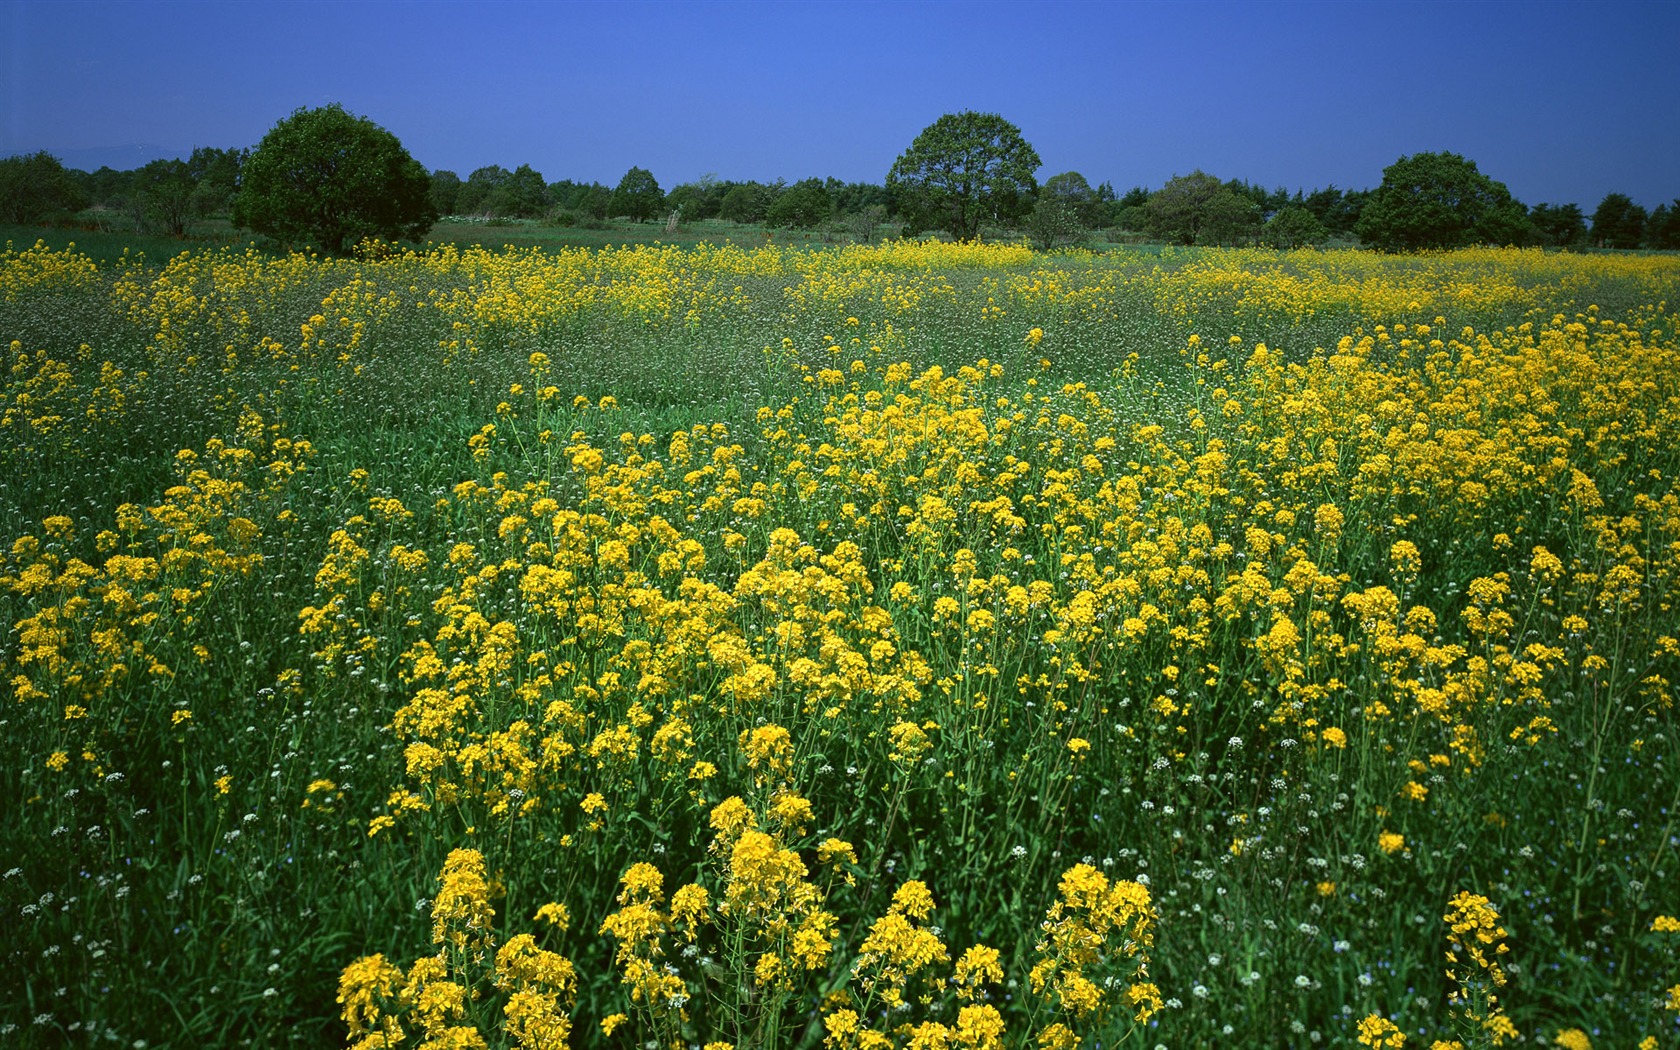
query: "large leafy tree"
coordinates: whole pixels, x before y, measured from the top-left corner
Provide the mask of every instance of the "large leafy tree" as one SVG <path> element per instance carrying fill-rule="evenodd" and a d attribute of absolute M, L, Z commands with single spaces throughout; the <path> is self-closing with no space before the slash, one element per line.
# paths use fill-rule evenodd
<path fill-rule="evenodd" d="M 188 163 L 181 160 L 159 159 L 150 162 L 134 173 L 134 208 L 140 220 L 153 229 L 177 237 L 184 236 L 189 223 L 200 211 L 199 199 L 194 195 L 197 187 Z"/>
<path fill-rule="evenodd" d="M 973 240 L 984 222 L 1011 223 L 1031 208 L 1037 187 L 1035 172 L 1041 165 L 1040 158 L 1015 125 L 997 115 L 966 111 L 943 116 L 922 131 L 893 165 L 887 176 L 887 189 L 895 198 L 898 209 L 915 227 L 947 229 L 956 240 Z"/>
<path fill-rule="evenodd" d="M 457 203 L 464 184 L 455 171 L 441 169 L 431 173 L 429 196 L 434 209 L 440 216 L 456 214 Z"/>
<path fill-rule="evenodd" d="M 487 203 L 494 214 L 527 217 L 539 215 L 548 208 L 550 201 L 547 185 L 542 175 L 527 164 L 522 164 L 512 172 L 490 193 Z"/>
<path fill-rule="evenodd" d="M 1541 203 L 1531 209 L 1529 217 L 1537 239 L 1542 246 L 1565 248 L 1577 246 L 1585 242 L 1587 233 L 1584 216 L 1578 205 L 1571 203 L 1556 205 Z"/>
<path fill-rule="evenodd" d="M 456 203 L 460 214 L 476 215 L 492 213 L 491 198 L 512 178 L 512 173 L 500 165 L 493 164 L 480 167 L 471 172 L 459 192 Z"/>
<path fill-rule="evenodd" d="M 1112 199 L 1112 187 L 1108 188 L 1106 197 L 1091 186 L 1086 178 L 1076 170 L 1055 175 L 1046 180 L 1039 193 L 1039 202 L 1052 201 L 1060 204 L 1085 228 L 1095 228 L 1102 225 L 1107 216 L 1107 201 Z"/>
<path fill-rule="evenodd" d="M 1680 249 L 1680 199 L 1676 199 L 1671 205 L 1660 205 L 1652 211 L 1645 226 L 1646 247 L 1665 250 Z"/>
<path fill-rule="evenodd" d="M 275 125 L 245 162 L 233 211 L 234 223 L 290 244 L 310 242 L 331 253 L 345 253 L 365 237 L 417 239 L 427 233 L 437 216 L 429 195 L 431 182 L 424 168 L 411 157 L 394 135 L 367 118 L 353 116 L 336 103 L 316 109 L 301 108 Z"/>
<path fill-rule="evenodd" d="M 195 147 L 186 163 L 188 172 L 194 183 L 194 207 L 199 214 L 223 213 L 228 210 L 239 188 L 243 166 L 250 153 L 248 149 L 220 149 L 212 147 Z"/>
<path fill-rule="evenodd" d="M 666 206 L 680 210 L 685 220 L 696 220 L 712 218 L 717 215 L 725 189 L 715 173 L 706 173 L 694 182 L 679 184 L 666 194 Z"/>
<path fill-rule="evenodd" d="M 664 205 L 664 195 L 657 181 L 649 170 L 633 166 L 622 178 L 612 193 L 609 206 L 609 213 L 616 216 L 626 216 L 635 221 L 642 221 L 652 218 Z"/>
<path fill-rule="evenodd" d="M 1477 243 L 1522 244 L 1528 234 L 1526 208 L 1514 199 L 1505 185 L 1481 173 L 1474 162 L 1451 152 L 1405 155 L 1384 170 L 1382 183 L 1364 206 L 1354 231 L 1365 244 L 1386 251 L 1411 251 L 1454 248 Z"/>
<path fill-rule="evenodd" d="M 755 223 L 762 220 L 782 190 L 756 182 L 735 183 L 724 193 L 720 201 L 719 214 L 725 220 L 742 223 Z"/>
<path fill-rule="evenodd" d="M 1227 240 L 1259 221 L 1252 202 L 1238 196 L 1229 186 L 1204 171 L 1197 170 L 1185 175 L 1175 175 L 1143 204 L 1144 230 L 1155 239 L 1182 244 L 1195 244 L 1200 240 Z"/>
<path fill-rule="evenodd" d="M 1613 192 L 1606 195 L 1595 210 L 1592 217 L 1592 238 L 1599 246 L 1630 249 L 1639 247 L 1648 216 L 1644 208 L 1634 202 L 1625 194 Z"/>
<path fill-rule="evenodd" d="M 1291 204 L 1280 209 L 1261 228 L 1261 240 L 1267 245 L 1282 249 L 1288 249 L 1321 244 L 1329 238 L 1329 232 L 1313 212 L 1304 206 Z"/>
<path fill-rule="evenodd" d="M 38 223 L 63 213 L 75 211 L 87 205 L 87 195 L 58 159 L 45 151 L 29 155 L 19 155 L 0 159 L 0 220 L 15 223 Z"/>
<path fill-rule="evenodd" d="M 834 212 L 833 200 L 823 179 L 811 178 L 794 184 L 783 191 L 770 206 L 765 216 L 766 225 L 781 228 L 812 228 L 827 220 Z"/>

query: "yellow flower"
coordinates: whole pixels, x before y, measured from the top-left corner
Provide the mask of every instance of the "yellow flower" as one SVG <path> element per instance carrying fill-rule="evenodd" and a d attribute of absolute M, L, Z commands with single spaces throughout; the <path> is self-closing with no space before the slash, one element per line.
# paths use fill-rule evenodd
<path fill-rule="evenodd" d="M 774 773 L 784 773 L 789 770 L 792 754 L 792 741 L 788 730 L 778 725 L 772 724 L 741 732 L 738 746 L 748 759 L 749 768 Z"/>
<path fill-rule="evenodd" d="M 848 842 L 832 837 L 823 841 L 818 847 L 818 859 L 821 864 L 838 866 L 843 863 L 858 864 L 855 848 Z"/>
<path fill-rule="evenodd" d="M 934 900 L 926 884 L 918 880 L 904 882 L 895 892 L 892 899 L 891 910 L 919 920 L 925 919 L 935 907 Z"/>
<path fill-rule="evenodd" d="M 542 905 L 533 916 L 533 921 L 545 922 L 563 931 L 568 929 L 570 918 L 568 909 L 562 904 L 552 902 Z"/>
<path fill-rule="evenodd" d="M 1362 1045 L 1375 1048 L 1399 1048 L 1404 1046 L 1406 1038 L 1403 1032 L 1392 1022 L 1376 1014 L 1369 1014 L 1358 1023 L 1358 1042 Z"/>
<path fill-rule="evenodd" d="M 697 884 L 690 883 L 678 888 L 671 897 L 671 919 L 683 927 L 687 937 L 691 942 L 695 939 L 697 927 L 710 920 L 710 902 L 708 892 Z"/>
<path fill-rule="evenodd" d="M 1036 1039 L 1037 1046 L 1043 1050 L 1075 1050 L 1082 1040 L 1064 1023 L 1056 1022 L 1047 1026 Z"/>
<path fill-rule="evenodd" d="M 1405 842 L 1403 835 L 1385 830 L 1378 835 L 1378 847 L 1386 854 L 1393 854 L 1404 848 Z"/>
<path fill-rule="evenodd" d="M 1157 986 L 1152 983 L 1137 983 L 1129 986 L 1125 996 L 1127 1003 L 1134 1008 L 1134 1020 L 1140 1024 L 1145 1023 L 1156 1013 L 1165 1007 Z"/>
<path fill-rule="evenodd" d="M 731 796 L 713 808 L 710 814 L 710 826 L 717 834 L 717 843 L 731 842 L 745 830 L 757 827 L 757 820 L 751 810 L 739 796 Z"/>
<path fill-rule="evenodd" d="M 978 994 L 981 986 L 988 983 L 1002 984 L 1004 977 L 998 950 L 982 945 L 973 945 L 955 963 L 952 981 L 957 987 L 960 998 L 971 999 Z"/>
<path fill-rule="evenodd" d="M 1507 1042 L 1521 1039 L 1520 1033 L 1508 1016 L 1501 1012 L 1493 1012 L 1483 1023 L 1483 1027 L 1491 1036 L 1494 1046 L 1501 1046 Z"/>

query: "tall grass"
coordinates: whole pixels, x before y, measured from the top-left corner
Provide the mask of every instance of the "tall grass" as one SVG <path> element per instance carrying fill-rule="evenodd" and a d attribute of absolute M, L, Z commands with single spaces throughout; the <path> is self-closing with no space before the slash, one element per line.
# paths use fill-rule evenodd
<path fill-rule="evenodd" d="M 38 247 L 0 256 L 0 336 L 10 343 L 0 436 L 0 678 L 7 682 L 0 905 L 18 929 L 0 954 L 6 1040 L 44 1045 L 402 1044 L 780 1046 L 1349 1045 L 1411 1040 L 1677 1041 L 1680 777 L 1674 773 L 1680 418 L 1672 261 L 1472 251 L 1418 260 L 1307 251 L 1036 256 L 1018 247 L 892 244 L 871 248 L 435 249 L 350 262 L 226 249 L 139 260 Z"/>

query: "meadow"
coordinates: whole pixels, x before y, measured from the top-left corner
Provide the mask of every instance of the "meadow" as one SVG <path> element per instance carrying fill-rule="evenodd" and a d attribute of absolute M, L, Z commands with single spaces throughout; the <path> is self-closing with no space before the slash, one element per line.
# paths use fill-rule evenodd
<path fill-rule="evenodd" d="M 1071 1048 L 1129 1046 L 1680 1046 L 1680 613 L 1680 344 L 1673 318 L 1680 258 L 1477 250 L 1422 257 L 1240 250 L 1036 254 L 1018 245 L 891 242 L 876 246 L 380 247 L 345 260 L 227 247 L 160 256 L 14 243 L 0 258 L 0 532 L 1 698 L 0 1042 L 28 1046 Z"/>

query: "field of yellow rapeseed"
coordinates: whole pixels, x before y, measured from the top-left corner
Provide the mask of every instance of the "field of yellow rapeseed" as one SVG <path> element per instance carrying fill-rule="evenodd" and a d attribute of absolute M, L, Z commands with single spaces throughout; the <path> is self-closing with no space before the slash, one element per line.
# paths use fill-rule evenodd
<path fill-rule="evenodd" d="M 1164 1046 L 1680 1046 L 1680 610 L 1680 259 L 1477 250 L 1425 257 L 1251 250 L 1040 256 L 1018 246 L 897 243 L 845 249 L 369 250 L 353 261 L 223 250 L 103 264 L 40 246 L 0 254 L 0 607 L 7 814 L 1 835 L 0 1037 L 21 1045 L 454 1047 L 945 1048 Z"/>

